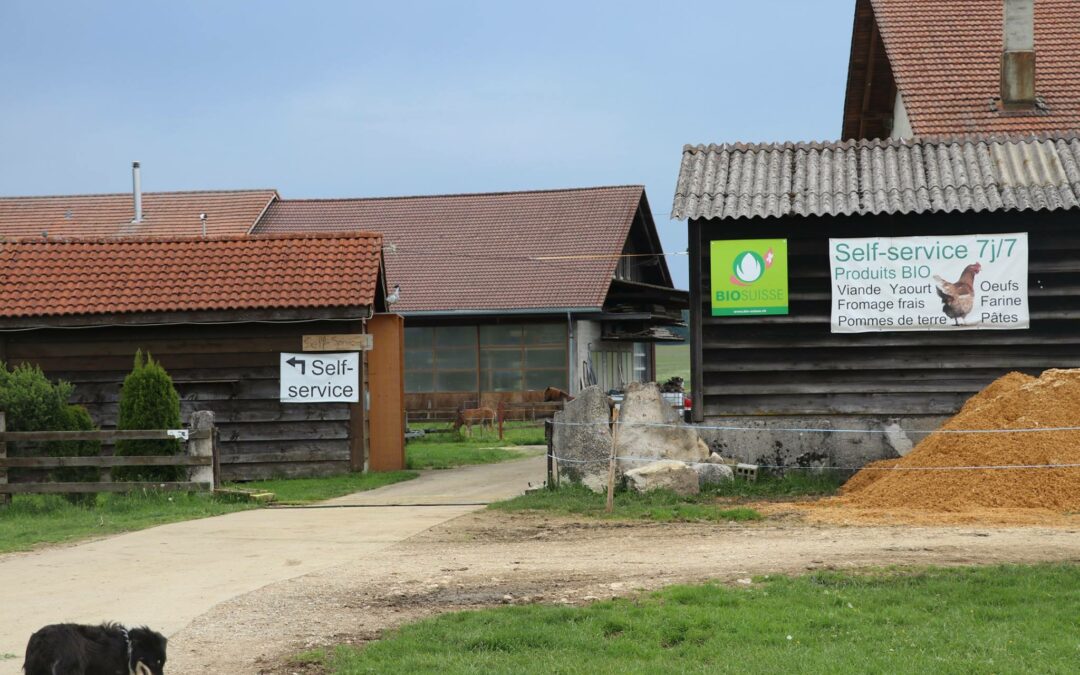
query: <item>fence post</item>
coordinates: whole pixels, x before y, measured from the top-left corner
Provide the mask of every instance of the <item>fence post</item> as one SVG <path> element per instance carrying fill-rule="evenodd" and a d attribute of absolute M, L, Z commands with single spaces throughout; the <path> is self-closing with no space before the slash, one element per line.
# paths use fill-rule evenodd
<path fill-rule="evenodd" d="M 214 413 L 210 411 L 197 411 L 192 414 L 190 428 L 192 437 L 188 444 L 188 452 L 189 456 L 207 457 L 212 458 L 214 454 Z M 207 484 L 213 489 L 215 481 L 214 465 L 205 466 L 194 466 L 189 469 L 189 481 Z"/>
<path fill-rule="evenodd" d="M 6 468 L 0 468 L 0 484 L 8 484 L 8 472 Z M 0 459 L 7 458 L 6 442 L 0 439 Z M 0 432 L 6 431 L 6 419 L 4 411 L 0 411 Z M 11 496 L 7 494 L 0 494 L 0 505 L 8 504 L 11 500 Z"/>

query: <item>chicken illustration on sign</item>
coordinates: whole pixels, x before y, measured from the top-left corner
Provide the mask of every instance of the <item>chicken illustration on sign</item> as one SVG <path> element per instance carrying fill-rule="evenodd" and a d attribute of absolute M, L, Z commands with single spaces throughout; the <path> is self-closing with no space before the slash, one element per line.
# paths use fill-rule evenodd
<path fill-rule="evenodd" d="M 974 306 L 975 293 L 974 288 L 974 278 L 981 270 L 981 263 L 977 263 L 966 266 L 959 280 L 954 283 L 947 282 L 938 275 L 933 276 L 937 289 L 937 293 L 943 304 L 943 313 L 948 317 L 954 319 L 956 325 L 960 325 L 960 320 L 965 318 L 970 313 Z"/>
<path fill-rule="evenodd" d="M 1027 283 L 1028 245 L 1026 232 L 1011 234 L 907 237 L 901 238 L 830 239 L 830 254 L 832 295 L 831 328 L 836 333 L 918 330 L 997 329 L 1024 329 L 1029 327 Z"/>

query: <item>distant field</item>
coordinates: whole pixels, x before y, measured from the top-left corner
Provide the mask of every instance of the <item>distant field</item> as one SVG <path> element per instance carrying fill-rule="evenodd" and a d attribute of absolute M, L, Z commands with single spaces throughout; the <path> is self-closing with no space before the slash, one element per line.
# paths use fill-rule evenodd
<path fill-rule="evenodd" d="M 688 392 L 690 388 L 690 357 L 688 344 L 679 344 L 675 345 L 656 345 L 656 381 L 661 383 L 674 376 L 681 376 L 684 380 Z"/>

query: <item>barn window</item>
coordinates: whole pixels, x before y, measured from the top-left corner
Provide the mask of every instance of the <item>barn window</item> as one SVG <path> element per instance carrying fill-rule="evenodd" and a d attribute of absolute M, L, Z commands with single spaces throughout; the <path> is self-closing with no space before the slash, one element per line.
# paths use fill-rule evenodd
<path fill-rule="evenodd" d="M 446 327 L 406 327 L 406 392 L 476 392 L 477 357 L 476 332 L 475 326 L 450 326 Z"/>
<path fill-rule="evenodd" d="M 565 324 L 524 324 L 520 325 L 480 326 L 481 386 L 482 391 L 506 392 L 544 389 L 549 386 L 566 389 L 566 372 L 567 362 Z"/>

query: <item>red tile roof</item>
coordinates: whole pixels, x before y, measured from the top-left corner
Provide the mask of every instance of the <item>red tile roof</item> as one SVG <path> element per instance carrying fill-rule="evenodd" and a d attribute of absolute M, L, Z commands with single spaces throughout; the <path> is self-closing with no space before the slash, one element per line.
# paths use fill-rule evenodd
<path fill-rule="evenodd" d="M 321 200 L 279 200 L 272 205 L 255 230 L 262 233 L 369 230 L 381 232 L 387 245 L 397 247 L 386 254 L 388 285 L 401 284 L 401 300 L 392 306 L 394 311 L 451 313 L 459 311 L 602 308 L 620 254 L 639 206 L 648 211 L 641 185 L 543 191 L 388 198 Z"/>
<path fill-rule="evenodd" d="M 1048 105 L 1048 114 L 1011 115 L 999 112 L 991 105 L 1000 93 L 1000 60 L 1003 47 L 1003 0 L 872 0 L 873 9 L 899 91 L 902 95 L 915 135 L 1062 131 L 1080 128 L 1080 4 L 1075 0 L 1036 0 L 1035 8 L 1036 92 Z"/>
<path fill-rule="evenodd" d="M 143 193 L 143 223 L 133 225 L 133 201 L 131 193 L 59 196 L 0 197 L 0 238 L 36 237 L 45 232 L 50 236 L 93 238 L 125 236 L 154 237 L 199 236 L 203 234 L 199 215 L 206 213 L 206 234 L 210 236 L 226 236 L 247 234 L 276 195 L 275 190 L 245 190 L 241 191 L 153 192 Z"/>
<path fill-rule="evenodd" d="M 367 233 L 249 237 L 124 239 L 88 240 L 38 239 L 0 242 L 0 318 L 14 318 L 128 313 L 338 307 L 368 307 L 374 305 L 380 270 L 381 235 Z"/>

